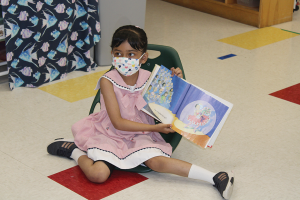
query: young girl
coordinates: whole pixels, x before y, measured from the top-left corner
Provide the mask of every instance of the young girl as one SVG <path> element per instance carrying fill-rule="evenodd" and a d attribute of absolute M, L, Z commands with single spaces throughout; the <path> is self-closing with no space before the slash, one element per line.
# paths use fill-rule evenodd
<path fill-rule="evenodd" d="M 113 63 L 114 69 L 102 76 L 98 82 L 96 89 L 101 88 L 100 103 L 101 101 L 101 108 L 100 112 L 92 114 L 76 123 L 72 126 L 72 130 L 74 137 L 74 142 L 71 140 L 57 140 L 49 145 L 47 149 L 48 153 L 74 159 L 90 181 L 97 183 L 103 183 L 108 179 L 115 167 L 122 169 L 129 169 L 144 164 L 156 172 L 166 173 L 170 173 L 185 177 L 206 181 L 215 186 L 223 197 L 227 199 L 231 196 L 234 178 L 225 172 L 214 173 L 195 165 L 177 159 L 171 158 L 172 148 L 170 144 L 164 141 L 159 132 L 166 134 L 174 132 L 171 128 L 170 124 L 155 124 L 153 119 L 140 110 L 147 104 L 142 97 L 141 93 L 150 74 L 151 73 L 139 67 L 146 62 L 148 57 L 147 48 L 147 36 L 143 30 L 134 26 L 129 25 L 118 28 L 113 36 L 111 45 L 113 58 Z M 172 73 L 182 78 L 182 71 L 178 68 L 172 68 Z"/>

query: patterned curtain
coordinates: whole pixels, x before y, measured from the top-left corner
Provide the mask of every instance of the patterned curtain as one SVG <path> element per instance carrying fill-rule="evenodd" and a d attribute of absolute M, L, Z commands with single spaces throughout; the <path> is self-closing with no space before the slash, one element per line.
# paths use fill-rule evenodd
<path fill-rule="evenodd" d="M 92 70 L 96 65 L 90 55 L 90 50 L 100 39 L 100 26 L 98 10 L 98 0 L 1 0 L 6 36 L 6 48 L 9 73 L 9 83 L 12 90 L 18 87 L 37 87 L 43 84 L 66 77 L 68 73 L 75 70 L 88 71 Z"/>

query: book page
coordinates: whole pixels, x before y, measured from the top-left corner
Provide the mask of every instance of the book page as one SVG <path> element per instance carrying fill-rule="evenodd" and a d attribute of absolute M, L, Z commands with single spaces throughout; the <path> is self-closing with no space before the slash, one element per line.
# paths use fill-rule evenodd
<path fill-rule="evenodd" d="M 149 103 L 149 106 L 154 114 L 155 114 L 155 116 L 161 120 L 158 120 L 165 124 L 172 124 L 172 122 L 173 122 L 175 118 L 175 114 L 174 114 L 168 109 L 160 105 L 153 103 Z"/>
<path fill-rule="evenodd" d="M 153 90 L 152 82 L 155 77 L 155 76 L 158 72 L 160 68 L 160 66 L 156 64 L 150 76 L 144 89 L 143 90 L 142 95 L 144 99 L 147 103 L 147 105 L 141 109 L 141 110 L 149 115 L 155 119 L 161 122 L 161 120 L 154 114 L 149 106 L 150 100 L 150 98 L 152 94 Z M 149 91 L 150 93 L 151 91 L 151 95 L 150 95 Z"/>
<path fill-rule="evenodd" d="M 172 123 L 172 129 L 201 147 L 206 148 L 207 146 L 212 147 L 233 106 L 232 104 L 213 94 L 208 92 L 201 88 L 189 83 L 186 81 L 176 76 L 171 77 L 171 71 L 163 66 L 156 65 L 143 92 L 143 97 L 147 104 L 142 110 L 154 118 L 163 123 L 170 124 Z"/>
<path fill-rule="evenodd" d="M 146 105 L 146 106 L 141 109 L 141 110 L 147 114 L 155 119 L 160 122 L 162 122 L 155 114 L 151 109 L 149 106 L 149 104 Z"/>
<path fill-rule="evenodd" d="M 188 91 L 191 85 L 191 84 L 180 78 L 176 76 L 173 76 L 172 79 L 173 87 L 172 92 L 173 90 L 173 94 L 169 109 L 173 112 L 172 113 L 176 115 L 180 106 Z"/>
<path fill-rule="evenodd" d="M 149 86 L 150 86 L 152 82 L 155 77 L 155 76 L 159 70 L 160 66 L 156 64 L 153 70 L 152 71 L 150 76 L 144 89 L 143 88 L 142 96 L 144 96 L 149 88 Z"/>
<path fill-rule="evenodd" d="M 180 101 L 184 98 L 185 94 L 190 86 L 190 85 L 183 80 L 176 76 L 171 76 L 172 72 L 164 66 L 160 66 L 156 65 L 152 74 L 149 79 L 149 82 L 142 94 L 144 94 L 143 97 L 147 104 L 142 110 L 159 121 L 163 123 L 169 124 L 173 122 L 174 116 L 180 105 Z"/>
<path fill-rule="evenodd" d="M 191 85 L 178 111 L 176 116 L 176 120 L 173 124 L 173 126 L 176 130 L 178 132 L 193 142 L 202 147 L 205 148 L 209 145 L 209 146 L 213 145 L 213 144 L 221 129 L 232 107 L 232 104 L 198 87 Z"/>

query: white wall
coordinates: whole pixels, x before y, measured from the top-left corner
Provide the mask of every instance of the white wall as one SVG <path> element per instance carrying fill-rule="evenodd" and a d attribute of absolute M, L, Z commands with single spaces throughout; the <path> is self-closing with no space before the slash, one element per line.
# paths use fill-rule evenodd
<path fill-rule="evenodd" d="M 136 25 L 144 29 L 145 21 L 146 0 L 99 0 L 99 13 L 100 17 L 101 37 L 100 41 L 95 47 L 95 61 L 98 65 L 103 66 L 111 65 L 111 50 L 110 45 L 113 33 L 118 28 L 123 25 Z"/>

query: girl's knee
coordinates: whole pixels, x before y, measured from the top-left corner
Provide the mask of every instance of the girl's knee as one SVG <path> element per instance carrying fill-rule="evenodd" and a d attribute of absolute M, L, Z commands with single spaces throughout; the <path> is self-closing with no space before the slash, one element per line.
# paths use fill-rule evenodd
<path fill-rule="evenodd" d="M 89 171 L 86 175 L 88 179 L 92 182 L 97 183 L 103 183 L 109 178 L 110 174 L 110 170 L 102 169 L 93 169 Z"/>
<path fill-rule="evenodd" d="M 152 158 L 148 160 L 145 162 L 146 166 L 147 166 L 151 169 L 155 171 L 159 172 L 163 169 L 163 165 L 164 166 L 161 158 L 159 157 L 156 157 Z"/>

